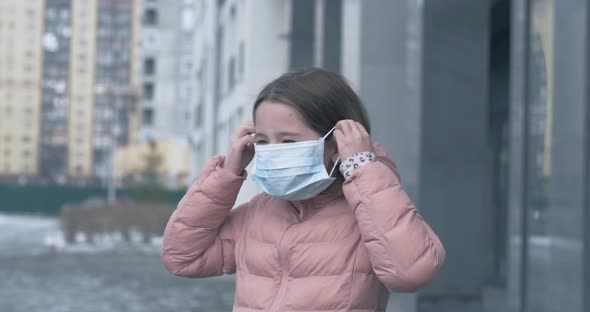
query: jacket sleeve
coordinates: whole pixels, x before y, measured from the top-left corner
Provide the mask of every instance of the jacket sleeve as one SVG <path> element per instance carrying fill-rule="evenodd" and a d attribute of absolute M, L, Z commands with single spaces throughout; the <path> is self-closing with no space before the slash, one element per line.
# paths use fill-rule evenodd
<path fill-rule="evenodd" d="M 209 163 L 181 200 L 167 224 L 164 234 L 161 258 L 166 268 L 175 275 L 189 277 L 206 277 L 234 273 L 236 269 L 236 264 L 234 254 L 234 248 L 236 237 L 240 232 L 241 224 L 247 204 L 232 210 L 238 193 L 246 175 L 238 176 L 220 167 L 224 160 L 223 156 L 216 156 Z"/>
<path fill-rule="evenodd" d="M 363 166 L 356 170 L 345 182 L 343 187 L 345 196 L 353 209 L 359 226 L 363 242 L 367 250 L 373 270 L 377 277 L 387 288 L 391 292 L 413 292 L 430 281 L 439 270 L 445 258 L 445 251 L 438 237 L 420 215 L 402 187 L 397 173 L 397 169 L 390 158 L 380 146 L 376 145 L 375 150 L 378 161 Z"/>

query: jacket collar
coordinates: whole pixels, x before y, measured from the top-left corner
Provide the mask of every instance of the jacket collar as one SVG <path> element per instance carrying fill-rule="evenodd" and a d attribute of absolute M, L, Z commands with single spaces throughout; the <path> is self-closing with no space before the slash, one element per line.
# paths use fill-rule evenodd
<path fill-rule="evenodd" d="M 310 199 L 303 200 L 299 201 L 288 201 L 297 211 L 299 215 L 299 220 L 301 221 L 305 220 L 313 215 L 320 209 L 329 203 L 343 196 L 342 188 L 338 188 L 337 190 L 331 191 L 326 191 L 321 193 Z"/>

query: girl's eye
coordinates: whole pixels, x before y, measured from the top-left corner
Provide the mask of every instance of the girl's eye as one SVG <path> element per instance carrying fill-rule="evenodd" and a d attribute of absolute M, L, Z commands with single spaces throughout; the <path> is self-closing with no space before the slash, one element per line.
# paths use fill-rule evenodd
<path fill-rule="evenodd" d="M 256 144 L 262 145 L 267 144 L 267 141 L 265 140 L 258 140 L 257 139 Z"/>
<path fill-rule="evenodd" d="M 283 140 L 282 143 L 293 143 L 297 141 L 291 140 Z"/>

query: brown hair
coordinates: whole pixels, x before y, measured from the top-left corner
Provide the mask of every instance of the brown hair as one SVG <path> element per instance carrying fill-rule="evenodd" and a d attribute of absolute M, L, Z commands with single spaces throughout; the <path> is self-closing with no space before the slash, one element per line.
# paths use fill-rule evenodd
<path fill-rule="evenodd" d="M 264 101 L 280 102 L 289 105 L 298 111 L 308 126 L 321 135 L 325 134 L 341 120 L 348 119 L 355 120 L 364 126 L 370 134 L 370 126 L 367 113 L 359 97 L 342 76 L 336 73 L 317 68 L 309 68 L 289 72 L 267 84 L 259 94 L 254 104 L 253 111 L 254 116 L 259 105 Z"/>

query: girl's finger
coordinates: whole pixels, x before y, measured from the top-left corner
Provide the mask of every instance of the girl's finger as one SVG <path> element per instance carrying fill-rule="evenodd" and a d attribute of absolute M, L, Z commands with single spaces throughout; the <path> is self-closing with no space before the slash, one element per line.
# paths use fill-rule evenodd
<path fill-rule="evenodd" d="M 255 132 L 255 127 L 253 123 L 251 122 L 246 122 L 236 131 L 233 138 L 237 140 L 245 136 L 249 136 L 251 134 Z"/>
<path fill-rule="evenodd" d="M 253 145 L 255 142 L 255 138 L 251 136 L 247 135 L 240 138 L 236 141 L 236 148 L 241 151 L 243 151 L 246 147 L 248 144 Z"/>
<path fill-rule="evenodd" d="M 349 131 L 350 138 L 355 138 L 357 139 L 362 137 L 362 133 L 358 128 L 355 121 L 351 120 L 347 120 L 347 124 L 348 124 L 350 128 L 350 133 Z"/>
<path fill-rule="evenodd" d="M 350 124 L 350 120 L 342 120 L 338 122 L 336 126 L 336 130 L 341 130 L 344 137 L 348 136 L 352 134 L 352 128 Z"/>
<path fill-rule="evenodd" d="M 369 135 L 365 127 L 360 123 L 355 121 L 356 128 L 357 128 L 360 133 L 364 136 L 368 137 Z"/>
<path fill-rule="evenodd" d="M 340 143 L 344 135 L 341 129 L 335 129 L 333 133 L 334 138 L 337 144 L 338 144 L 339 141 Z"/>

